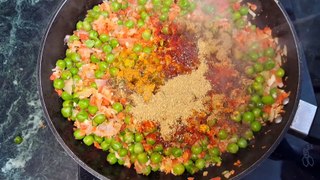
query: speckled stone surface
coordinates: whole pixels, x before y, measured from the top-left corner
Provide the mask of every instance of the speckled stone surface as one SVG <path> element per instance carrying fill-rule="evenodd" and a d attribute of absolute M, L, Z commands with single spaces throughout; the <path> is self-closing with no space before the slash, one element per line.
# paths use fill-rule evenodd
<path fill-rule="evenodd" d="M 37 88 L 36 72 L 37 58 L 42 38 L 45 32 L 47 26 L 56 9 L 63 0 L 0 0 L 0 85 L 1 89 L 0 98 L 0 179 L 77 179 L 77 165 L 64 151 L 52 134 L 50 130 L 46 125 L 38 95 Z M 25 139 L 19 146 L 13 143 L 14 137 L 20 134 Z"/>
<path fill-rule="evenodd" d="M 41 107 L 37 90 L 36 70 L 37 58 L 42 38 L 48 24 L 56 9 L 63 0 L 0 0 L 0 85 L 1 89 L 0 98 L 0 179 L 78 179 L 78 169 L 77 165 L 66 153 L 58 143 L 49 129 L 46 124 Z M 319 79 L 320 75 L 318 70 L 319 66 L 320 48 L 319 38 L 320 30 L 319 17 L 320 2 L 317 0 L 281 0 L 294 22 L 307 57 L 311 75 Z M 16 135 L 23 135 L 24 141 L 19 145 L 14 144 L 13 140 Z"/>

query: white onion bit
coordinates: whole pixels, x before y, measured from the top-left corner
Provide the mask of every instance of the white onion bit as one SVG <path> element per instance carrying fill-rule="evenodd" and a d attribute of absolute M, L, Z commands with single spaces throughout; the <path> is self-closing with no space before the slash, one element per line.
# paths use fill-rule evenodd
<path fill-rule="evenodd" d="M 285 105 L 289 103 L 289 98 L 285 98 L 283 101 L 283 105 Z"/>
<path fill-rule="evenodd" d="M 64 39 L 64 44 L 68 44 L 67 43 L 70 37 L 70 35 L 66 35 Z"/>
<path fill-rule="evenodd" d="M 282 119 L 282 118 L 283 117 L 279 116 L 275 119 L 275 123 L 278 123 L 276 124 L 281 123 Z"/>

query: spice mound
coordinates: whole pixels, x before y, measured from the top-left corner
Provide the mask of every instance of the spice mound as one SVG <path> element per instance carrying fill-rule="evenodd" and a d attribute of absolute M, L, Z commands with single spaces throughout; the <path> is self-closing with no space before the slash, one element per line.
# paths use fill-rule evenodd
<path fill-rule="evenodd" d="M 156 94 L 151 97 L 150 101 L 146 102 L 144 100 L 140 95 L 136 94 L 132 94 L 133 105 L 132 112 L 134 119 L 134 123 L 138 123 L 145 120 L 149 120 L 154 122 L 160 125 L 160 131 L 162 138 L 166 140 L 170 140 L 170 137 L 176 132 L 174 132 L 180 124 L 186 125 L 187 124 L 186 120 L 193 115 L 194 111 L 199 112 L 204 111 L 206 107 L 204 107 L 204 99 L 207 93 L 211 88 L 209 81 L 204 76 L 208 68 L 206 62 L 202 61 L 198 69 L 193 71 L 189 74 L 181 75 L 168 80 L 159 90 Z"/>

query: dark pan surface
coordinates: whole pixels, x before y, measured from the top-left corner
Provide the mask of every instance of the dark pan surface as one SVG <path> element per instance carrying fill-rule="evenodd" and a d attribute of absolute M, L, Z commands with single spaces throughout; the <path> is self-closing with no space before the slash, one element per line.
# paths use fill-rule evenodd
<path fill-rule="evenodd" d="M 109 165 L 106 160 L 107 153 L 92 147 L 88 147 L 80 141 L 75 140 L 73 136 L 73 123 L 69 122 L 61 115 L 60 110 L 62 106 L 62 101 L 54 91 L 52 84 L 49 78 L 55 65 L 56 60 L 65 56 L 66 45 L 64 45 L 63 39 L 67 34 L 71 34 L 75 28 L 76 22 L 83 19 L 87 10 L 102 1 L 99 0 L 77 0 L 75 1 L 65 1 L 61 5 L 48 28 L 39 57 L 38 72 L 40 96 L 48 124 L 61 145 L 74 160 L 85 169 L 101 179 L 107 178 L 114 179 L 185 179 L 191 175 L 185 173 L 183 176 L 176 177 L 172 175 L 166 175 L 163 173 L 151 173 L 148 177 L 136 174 L 133 168 L 129 169 L 118 165 Z M 211 167 L 206 169 L 209 173 L 207 177 L 203 177 L 201 172 L 194 175 L 195 179 L 207 179 L 218 176 L 225 170 L 235 170 L 235 174 L 234 178 L 240 178 L 252 170 L 276 148 L 291 123 L 297 107 L 299 93 L 300 67 L 299 56 L 297 49 L 295 35 L 292 30 L 292 26 L 288 22 L 288 18 L 285 14 L 280 6 L 274 1 L 260 1 L 254 0 L 253 2 L 258 5 L 260 14 L 253 22 L 260 27 L 268 26 L 272 28 L 275 36 L 279 37 L 279 42 L 288 48 L 288 59 L 284 66 L 287 76 L 286 85 L 285 89 L 291 92 L 289 104 L 285 106 L 285 111 L 282 122 L 278 124 L 272 124 L 264 128 L 256 137 L 257 141 L 251 142 L 255 145 L 244 150 L 240 150 L 236 155 L 229 155 L 225 156 L 221 167 Z M 236 167 L 232 164 L 238 159 L 242 162 L 242 166 Z"/>

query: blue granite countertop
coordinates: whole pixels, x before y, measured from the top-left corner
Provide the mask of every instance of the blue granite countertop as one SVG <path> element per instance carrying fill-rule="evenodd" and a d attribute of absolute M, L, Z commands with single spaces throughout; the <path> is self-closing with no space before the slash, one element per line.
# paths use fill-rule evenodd
<path fill-rule="evenodd" d="M 0 179 L 77 179 L 77 165 L 66 153 L 58 143 L 46 125 L 38 95 L 36 73 L 37 58 L 42 38 L 48 24 L 56 9 L 63 0 L 0 0 L 0 30 L 1 34 L 0 41 L 0 84 L 2 92 L 0 94 Z M 319 38 L 312 38 L 314 35 L 319 34 L 320 30 L 317 25 L 320 22 L 318 12 L 320 5 L 317 0 L 280 0 L 287 7 L 288 13 L 294 18 L 294 22 L 307 57 L 312 60 L 309 61 L 310 67 L 314 68 L 315 58 L 319 58 L 319 54 L 313 54 L 316 51 L 320 52 Z M 21 135 L 25 140 L 19 145 L 13 144 L 13 140 L 16 135 Z M 316 25 L 319 29 L 309 28 Z"/>

